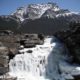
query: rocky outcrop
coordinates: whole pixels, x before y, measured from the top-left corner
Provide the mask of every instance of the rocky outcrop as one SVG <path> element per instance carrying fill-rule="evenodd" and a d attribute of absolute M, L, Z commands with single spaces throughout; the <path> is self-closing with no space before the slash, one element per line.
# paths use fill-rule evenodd
<path fill-rule="evenodd" d="M 7 47 L 0 45 L 0 75 L 2 75 L 8 72 L 8 68 L 9 56 L 8 58 L 9 51 Z"/>
<path fill-rule="evenodd" d="M 0 76 L 0 80 L 17 80 L 17 78 L 15 77 L 10 76 L 7 72 L 5 75 Z"/>
<path fill-rule="evenodd" d="M 35 47 L 38 43 L 39 45 L 43 44 L 44 40 L 44 36 L 41 34 L 25 34 L 22 39 L 21 39 L 17 42 L 21 43 L 19 44 L 22 45 L 26 48 Z"/>
<path fill-rule="evenodd" d="M 5 75 L 7 72 L 9 72 L 9 61 L 10 59 L 13 59 L 14 56 L 15 56 L 15 54 L 17 54 L 18 52 L 17 51 L 11 51 L 12 50 L 7 47 L 3 45 L 3 43 L 2 42 L 0 42 L 0 76 L 3 76 L 4 77 L 3 75 Z M 0 77 L 1 78 L 1 77 Z M 2 80 L 2 79 L 1 80 Z"/>

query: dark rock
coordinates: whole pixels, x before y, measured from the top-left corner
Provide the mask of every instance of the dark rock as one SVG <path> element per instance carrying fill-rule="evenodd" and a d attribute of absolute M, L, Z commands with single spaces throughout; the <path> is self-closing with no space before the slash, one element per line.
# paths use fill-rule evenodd
<path fill-rule="evenodd" d="M 28 50 L 27 53 L 32 53 L 33 51 L 32 50 Z"/>
<path fill-rule="evenodd" d="M 9 30 L 0 30 L 0 35 L 2 36 L 9 35 L 13 35 L 13 32 Z"/>
<path fill-rule="evenodd" d="M 70 24 L 70 28 L 67 30 L 61 31 L 56 33 L 55 36 L 61 40 L 63 43 L 64 41 L 64 43 L 67 47 L 71 56 L 73 56 L 73 62 L 80 63 L 80 22 L 71 22 Z"/>
<path fill-rule="evenodd" d="M 20 43 L 20 45 L 22 45 L 27 48 L 34 47 L 37 45 L 39 45 L 43 44 L 44 40 L 44 36 L 40 34 L 39 35 L 37 34 L 25 34 L 23 38 L 19 41 Z"/>
<path fill-rule="evenodd" d="M 25 33 L 24 38 L 28 39 L 26 38 L 34 39 L 38 38 L 38 34 L 26 34 Z"/>
<path fill-rule="evenodd" d="M 8 57 L 9 55 L 9 60 L 14 58 L 15 54 L 13 52 L 9 51 Z"/>
<path fill-rule="evenodd" d="M 44 35 L 42 34 L 38 34 L 38 37 L 41 39 L 39 40 L 44 40 Z"/>

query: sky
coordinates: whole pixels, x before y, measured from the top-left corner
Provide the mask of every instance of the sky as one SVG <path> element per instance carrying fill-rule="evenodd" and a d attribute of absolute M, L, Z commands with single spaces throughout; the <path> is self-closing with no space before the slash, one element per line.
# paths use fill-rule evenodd
<path fill-rule="evenodd" d="M 59 7 L 65 9 L 69 9 L 71 11 L 76 12 L 80 12 L 80 0 L 0 0 L 0 15 L 8 15 L 12 13 L 19 7 L 27 5 L 33 3 L 33 4 L 38 3 L 45 3 L 52 2 L 57 3 Z"/>

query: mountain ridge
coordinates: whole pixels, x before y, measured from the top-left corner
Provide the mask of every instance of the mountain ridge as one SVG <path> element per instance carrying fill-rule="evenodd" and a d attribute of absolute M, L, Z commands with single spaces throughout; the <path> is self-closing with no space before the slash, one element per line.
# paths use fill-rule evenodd
<path fill-rule="evenodd" d="M 38 33 L 49 34 L 53 34 L 59 30 L 61 30 L 68 29 L 69 27 L 69 23 L 72 21 L 80 21 L 80 14 L 73 12 L 72 12 L 67 9 L 63 9 L 59 8 L 59 6 L 55 3 L 47 3 L 45 4 L 30 4 L 25 7 L 20 7 L 13 13 L 7 16 L 0 16 L 0 29 L 3 30 L 7 29 L 11 30 L 15 32 L 31 33 Z"/>
<path fill-rule="evenodd" d="M 47 3 L 45 4 L 30 4 L 27 6 L 23 7 L 19 7 L 15 12 L 10 15 L 14 15 L 13 16 L 15 15 L 18 19 L 19 17 L 20 21 L 24 21 L 26 19 L 33 19 L 31 20 L 37 19 L 43 17 L 46 12 L 50 10 L 52 11 L 52 13 L 56 14 L 53 16 L 57 17 L 62 16 L 66 16 L 75 14 L 79 14 L 75 12 L 71 12 L 67 9 L 63 9 L 59 8 L 59 6 L 55 3 Z M 51 15 L 47 15 L 50 13 L 47 13 L 46 16 L 48 17 Z"/>

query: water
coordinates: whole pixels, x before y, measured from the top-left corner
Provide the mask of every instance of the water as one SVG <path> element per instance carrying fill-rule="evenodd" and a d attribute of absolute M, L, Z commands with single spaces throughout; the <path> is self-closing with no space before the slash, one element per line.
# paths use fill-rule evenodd
<path fill-rule="evenodd" d="M 64 47 L 56 38 L 52 37 L 47 37 L 49 38 L 46 38 L 43 45 L 36 45 L 36 47 L 32 48 L 25 48 L 21 50 L 19 50 L 21 54 L 17 54 L 14 58 L 10 60 L 9 67 L 9 74 L 14 77 L 17 77 L 17 80 L 62 80 L 61 76 L 59 72 L 59 62 L 66 59 L 67 55 L 66 54 L 66 49 L 65 51 Z M 28 51 L 28 50 L 32 51 L 30 54 Z M 65 55 L 63 54 L 64 52 L 65 54 Z"/>

